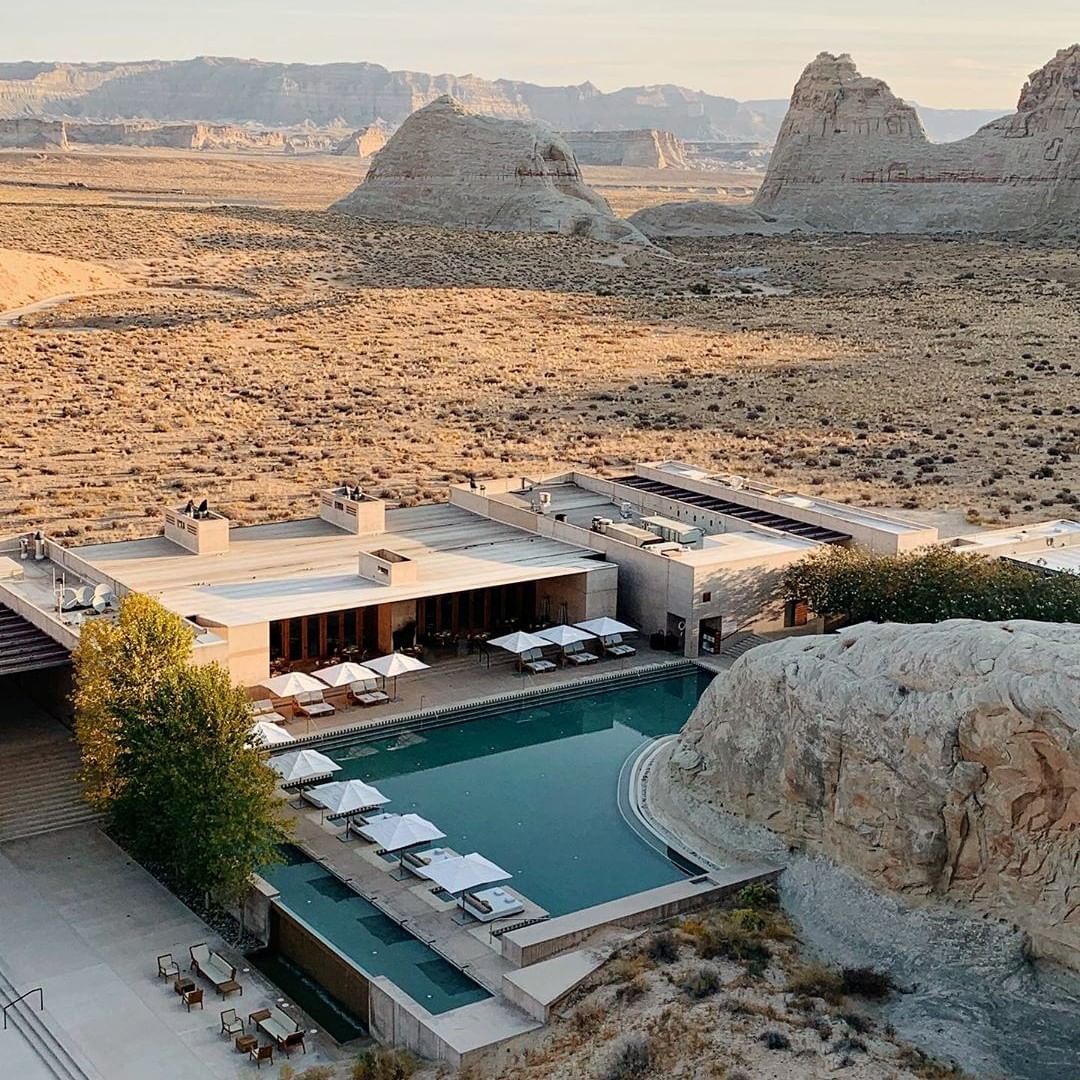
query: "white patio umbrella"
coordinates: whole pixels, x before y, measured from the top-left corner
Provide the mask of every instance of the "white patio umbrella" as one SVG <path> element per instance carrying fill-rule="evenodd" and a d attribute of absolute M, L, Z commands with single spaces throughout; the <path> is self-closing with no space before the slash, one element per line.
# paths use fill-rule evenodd
<path fill-rule="evenodd" d="M 577 628 L 600 638 L 604 638 L 619 634 L 634 633 L 638 632 L 635 628 L 610 617 L 602 617 L 575 624 Z"/>
<path fill-rule="evenodd" d="M 396 699 L 396 691 L 397 679 L 399 675 L 428 669 L 430 666 L 415 658 L 402 653 L 396 652 L 377 658 L 367 663 L 367 667 L 385 679 L 394 678 L 394 696 Z"/>
<path fill-rule="evenodd" d="M 560 625 L 536 632 L 537 636 L 552 644 L 562 647 L 578 642 L 595 639 L 596 635 L 576 627 L 567 625 Z"/>
<path fill-rule="evenodd" d="M 306 791 L 306 798 L 323 809 L 329 817 L 345 816 L 384 805 L 391 800 L 375 787 L 358 780 L 351 780 L 321 784 Z"/>
<path fill-rule="evenodd" d="M 493 884 L 511 879 L 512 875 L 481 855 L 475 852 L 467 855 L 438 861 L 431 864 L 425 868 L 425 872 L 430 880 L 452 895 L 464 894 L 482 885 Z"/>
<path fill-rule="evenodd" d="M 416 814 L 388 815 L 380 820 L 370 822 L 364 829 L 364 833 L 387 852 L 402 851 L 417 844 L 426 843 L 445 838 L 446 834 L 430 821 Z"/>
<path fill-rule="evenodd" d="M 361 682 L 376 678 L 376 673 L 368 668 L 353 662 L 346 662 L 313 672 L 314 676 L 330 687 L 334 688 L 348 686 L 355 682 Z"/>
<path fill-rule="evenodd" d="M 267 680 L 260 684 L 265 689 L 269 691 L 275 697 L 284 698 L 293 697 L 299 694 L 314 691 L 322 691 L 326 690 L 326 684 L 308 674 L 300 672 L 290 672 Z"/>
<path fill-rule="evenodd" d="M 250 731 L 251 742 L 255 746 L 264 748 L 288 744 L 296 741 L 294 736 L 277 724 L 266 720 L 260 720 L 253 725 Z"/>
<path fill-rule="evenodd" d="M 270 767 L 281 777 L 283 783 L 288 785 L 299 784 L 319 778 L 327 777 L 340 770 L 340 766 L 331 759 L 317 751 L 306 749 L 281 754 L 271 758 L 269 762 Z"/>
<path fill-rule="evenodd" d="M 519 655 L 534 649 L 541 649 L 548 646 L 552 643 L 540 636 L 524 632 L 519 631 L 488 641 L 488 645 L 500 648 L 515 654 Z"/>

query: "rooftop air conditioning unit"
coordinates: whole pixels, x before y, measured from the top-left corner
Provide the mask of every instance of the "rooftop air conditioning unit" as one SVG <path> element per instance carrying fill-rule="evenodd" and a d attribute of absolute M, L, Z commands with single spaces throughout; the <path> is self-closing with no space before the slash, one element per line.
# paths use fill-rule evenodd
<path fill-rule="evenodd" d="M 552 497 L 550 492 L 542 491 L 538 493 L 537 507 L 536 508 L 538 513 L 545 514 L 550 511 L 552 504 Z"/>
<path fill-rule="evenodd" d="M 604 533 L 607 527 L 613 523 L 612 519 L 596 516 L 592 518 L 591 530 L 600 533 Z"/>

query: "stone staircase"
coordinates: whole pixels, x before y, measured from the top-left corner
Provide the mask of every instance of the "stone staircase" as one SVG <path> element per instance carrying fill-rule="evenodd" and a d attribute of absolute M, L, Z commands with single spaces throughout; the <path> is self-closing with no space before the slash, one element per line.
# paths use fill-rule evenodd
<path fill-rule="evenodd" d="M 724 639 L 717 653 L 718 656 L 727 660 L 733 661 L 751 649 L 763 644 L 767 644 L 771 640 L 751 632 L 745 631 L 735 633 Z"/>
<path fill-rule="evenodd" d="M 0 842 L 37 834 L 97 820 L 99 816 L 86 804 L 77 776 L 80 760 L 78 748 L 71 733 L 55 721 L 43 719 L 33 725 L 25 724 L 10 737 L 0 729 Z"/>

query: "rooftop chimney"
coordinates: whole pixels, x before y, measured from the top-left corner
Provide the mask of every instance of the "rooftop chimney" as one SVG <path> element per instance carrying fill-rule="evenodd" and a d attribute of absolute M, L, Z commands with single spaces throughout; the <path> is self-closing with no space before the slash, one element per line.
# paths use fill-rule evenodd
<path fill-rule="evenodd" d="M 346 485 L 336 488 L 320 491 L 320 518 L 349 533 L 362 536 L 378 534 L 385 531 L 385 504 L 382 500 L 366 495 L 359 486 Z"/>
<path fill-rule="evenodd" d="M 208 503 L 205 499 L 197 505 L 192 499 L 183 507 L 174 510 L 166 509 L 164 516 L 164 534 L 167 539 L 191 553 L 202 555 L 222 553 L 229 549 L 229 519 L 208 509 Z"/>

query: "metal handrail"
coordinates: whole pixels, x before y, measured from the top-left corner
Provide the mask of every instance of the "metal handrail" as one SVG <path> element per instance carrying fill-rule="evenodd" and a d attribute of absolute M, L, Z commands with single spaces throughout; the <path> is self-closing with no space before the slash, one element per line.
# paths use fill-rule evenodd
<path fill-rule="evenodd" d="M 2 1010 L 3 1016 L 3 1029 L 7 1030 L 8 1010 L 28 997 L 36 992 L 39 996 L 39 1011 L 43 1011 L 43 989 L 39 987 L 25 992 L 17 998 L 3 1006 Z"/>

